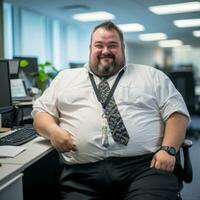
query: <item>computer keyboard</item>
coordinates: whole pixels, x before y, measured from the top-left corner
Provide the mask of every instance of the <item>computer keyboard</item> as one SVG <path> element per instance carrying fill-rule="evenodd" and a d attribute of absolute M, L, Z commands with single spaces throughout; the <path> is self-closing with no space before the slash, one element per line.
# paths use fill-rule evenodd
<path fill-rule="evenodd" d="M 38 135 L 35 129 L 31 128 L 23 128 L 19 129 L 1 138 L 0 139 L 0 146 L 5 145 L 7 145 L 18 146 L 28 142 L 29 141 L 37 137 Z"/>

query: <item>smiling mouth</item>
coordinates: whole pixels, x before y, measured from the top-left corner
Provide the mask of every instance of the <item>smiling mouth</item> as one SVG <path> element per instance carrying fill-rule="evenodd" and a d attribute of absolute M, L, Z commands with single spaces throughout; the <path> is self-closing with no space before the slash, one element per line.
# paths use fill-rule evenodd
<path fill-rule="evenodd" d="M 97 59 L 115 59 L 115 56 L 113 55 L 102 55 L 97 57 L 99 58 Z"/>
<path fill-rule="evenodd" d="M 114 62 L 114 59 L 109 57 L 103 57 L 105 58 L 100 58 L 99 60 L 99 64 L 100 63 L 103 65 L 109 65 Z"/>
<path fill-rule="evenodd" d="M 102 57 L 104 58 L 100 58 L 100 60 L 111 60 L 112 59 L 113 61 L 113 58 L 107 57 Z"/>

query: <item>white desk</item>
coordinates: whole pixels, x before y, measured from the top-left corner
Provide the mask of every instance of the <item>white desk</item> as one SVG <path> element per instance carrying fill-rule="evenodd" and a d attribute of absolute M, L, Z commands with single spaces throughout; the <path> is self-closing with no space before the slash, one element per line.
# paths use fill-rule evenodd
<path fill-rule="evenodd" d="M 3 200 L 23 200 L 23 195 L 22 178 L 23 174 L 21 173 L 20 172 L 21 167 L 20 165 L 8 164 L 2 164 L 2 165 L 0 168 L 0 199 Z"/>
<path fill-rule="evenodd" d="M 0 169 L 0 187 L 6 183 L 14 177 L 21 172 L 21 165 L 9 164 L 1 164 Z"/>
<path fill-rule="evenodd" d="M 23 168 L 27 168 L 27 167 L 41 158 L 53 150 L 53 149 L 49 141 L 39 136 L 38 137 L 27 143 L 22 146 L 26 147 L 26 150 L 14 158 L 0 158 L 0 163 L 11 164 L 21 164 Z"/>
<path fill-rule="evenodd" d="M 25 144 L 26 150 L 14 158 L 0 158 L 0 164 L 1 162 L 0 171 L 0 199 L 3 200 L 13 200 L 22 200 L 23 198 L 23 192 L 22 181 L 23 171 L 30 166 L 53 150 L 52 146 L 51 145 L 48 141 L 41 137 L 38 137 L 33 140 Z"/>

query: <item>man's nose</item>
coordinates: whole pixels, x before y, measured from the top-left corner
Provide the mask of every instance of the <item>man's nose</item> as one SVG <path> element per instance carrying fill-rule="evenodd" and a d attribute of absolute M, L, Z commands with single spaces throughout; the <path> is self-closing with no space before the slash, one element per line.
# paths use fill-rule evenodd
<path fill-rule="evenodd" d="M 109 48 L 106 46 L 105 46 L 102 51 L 103 54 L 109 54 L 110 52 Z"/>

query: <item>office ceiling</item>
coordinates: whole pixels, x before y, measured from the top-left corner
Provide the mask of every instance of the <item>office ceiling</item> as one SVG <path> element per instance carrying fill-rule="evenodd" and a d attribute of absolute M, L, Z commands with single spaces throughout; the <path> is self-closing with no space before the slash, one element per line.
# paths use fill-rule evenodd
<path fill-rule="evenodd" d="M 145 43 L 138 40 L 139 33 L 144 33 L 163 32 L 167 34 L 169 39 L 178 39 L 182 40 L 185 45 L 191 45 L 200 47 L 200 38 L 195 38 L 192 34 L 192 30 L 200 30 L 200 27 L 186 28 L 178 28 L 173 24 L 173 20 L 181 19 L 194 18 L 200 18 L 200 12 L 194 12 L 177 14 L 167 15 L 157 15 L 149 11 L 147 7 L 152 6 L 166 4 L 187 2 L 193 0 L 31 0 L 6 0 L 6 1 L 25 8 L 39 12 L 39 13 L 54 17 L 55 18 L 60 19 L 70 24 L 76 24 L 81 27 L 87 29 L 91 29 L 100 22 L 79 22 L 73 19 L 72 15 L 76 13 L 80 13 L 98 11 L 106 11 L 112 13 L 117 17 L 112 21 L 119 24 L 126 23 L 140 23 L 145 26 L 145 30 L 142 32 L 129 33 L 125 33 L 125 38 L 131 42 L 138 43 Z M 158 43 L 156 42 L 147 42 L 150 43 Z"/>

